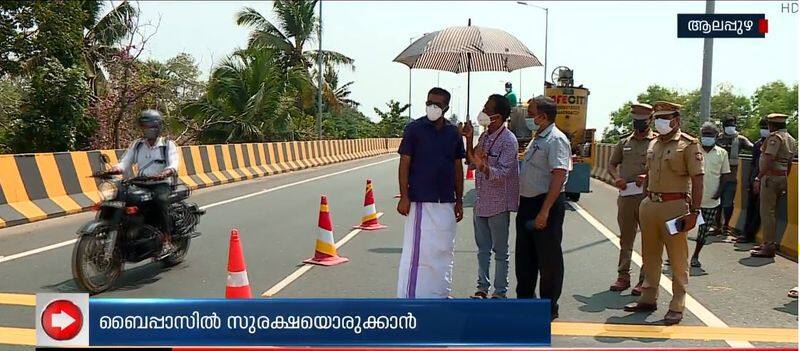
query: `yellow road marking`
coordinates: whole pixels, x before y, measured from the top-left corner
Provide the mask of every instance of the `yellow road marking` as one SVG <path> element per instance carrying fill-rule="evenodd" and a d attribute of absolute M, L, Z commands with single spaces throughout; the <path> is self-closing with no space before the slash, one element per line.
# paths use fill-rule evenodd
<path fill-rule="evenodd" d="M 680 340 L 700 340 L 704 341 L 717 340 L 734 340 L 755 342 L 798 343 L 798 333 L 796 329 L 786 328 L 730 328 L 695 326 L 673 326 L 629 325 L 593 323 L 567 322 L 554 322 L 551 326 L 552 336 L 604 337 L 615 338 L 631 338 Z M 21 328 L 0 327 L 0 344 L 21 345 L 35 345 L 35 329 Z"/>
<path fill-rule="evenodd" d="M 0 305 L 11 305 L 32 306 L 36 305 L 36 295 L 26 294 L 4 293 L 0 293 Z"/>
<path fill-rule="evenodd" d="M 0 327 L 0 344 L 21 345 L 25 345 L 32 346 L 36 344 L 35 329 L 21 328 L 4 327 Z"/>
<path fill-rule="evenodd" d="M 305 264 L 288 276 L 266 291 L 261 294 L 262 297 L 272 297 L 311 269 L 315 266 L 311 264 Z M 338 249 L 349 241 L 359 233 L 363 229 L 354 229 L 344 237 L 334 244 L 335 248 Z M 377 217 L 379 218 L 384 214 L 378 212 Z"/>
<path fill-rule="evenodd" d="M 680 339 L 687 340 L 709 340 L 732 341 L 768 342 L 785 343 L 798 343 L 798 330 L 791 328 L 748 328 L 726 327 L 688 326 L 625 325 L 616 324 L 555 322 L 551 324 L 551 333 L 555 336 L 617 337 L 624 338 Z"/>

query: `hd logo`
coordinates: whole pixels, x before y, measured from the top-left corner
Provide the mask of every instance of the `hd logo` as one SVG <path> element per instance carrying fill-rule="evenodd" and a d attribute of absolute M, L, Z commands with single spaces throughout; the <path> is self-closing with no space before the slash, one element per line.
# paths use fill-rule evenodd
<path fill-rule="evenodd" d="M 41 293 L 36 295 L 36 346 L 89 346 L 89 325 L 88 321 L 89 311 L 89 294 L 63 294 Z"/>

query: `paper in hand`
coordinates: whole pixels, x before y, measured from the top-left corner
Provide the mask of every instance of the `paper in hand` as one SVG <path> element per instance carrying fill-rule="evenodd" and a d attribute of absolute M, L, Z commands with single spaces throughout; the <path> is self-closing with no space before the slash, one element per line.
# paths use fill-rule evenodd
<path fill-rule="evenodd" d="M 637 195 L 643 193 L 643 187 L 641 186 L 637 186 L 635 182 L 630 182 L 626 183 L 626 188 L 623 190 L 619 190 L 619 196 L 625 197 L 626 196 Z"/>
<path fill-rule="evenodd" d="M 665 222 L 666 226 L 670 235 L 674 235 L 682 231 L 683 221 L 684 214 L 680 216 L 672 219 Z M 703 220 L 702 214 L 698 214 L 696 224 L 696 228 L 705 223 L 704 218 Z"/>

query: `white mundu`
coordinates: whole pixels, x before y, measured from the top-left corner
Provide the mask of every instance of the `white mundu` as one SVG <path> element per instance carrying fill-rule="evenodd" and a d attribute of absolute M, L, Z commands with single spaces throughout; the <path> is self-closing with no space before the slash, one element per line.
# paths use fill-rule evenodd
<path fill-rule="evenodd" d="M 412 202 L 405 224 L 402 254 L 400 259 L 397 297 L 402 298 L 447 298 L 450 294 L 451 290 L 455 240 L 457 225 L 454 212 L 454 203 L 442 203 Z"/>

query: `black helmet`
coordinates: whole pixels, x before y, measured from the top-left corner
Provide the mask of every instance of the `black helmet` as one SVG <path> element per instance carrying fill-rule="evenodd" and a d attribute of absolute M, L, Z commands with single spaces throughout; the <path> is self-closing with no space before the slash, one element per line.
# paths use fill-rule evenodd
<path fill-rule="evenodd" d="M 159 111 L 152 109 L 144 110 L 140 113 L 138 120 L 138 124 L 143 125 L 160 127 L 163 123 L 163 117 Z"/>

